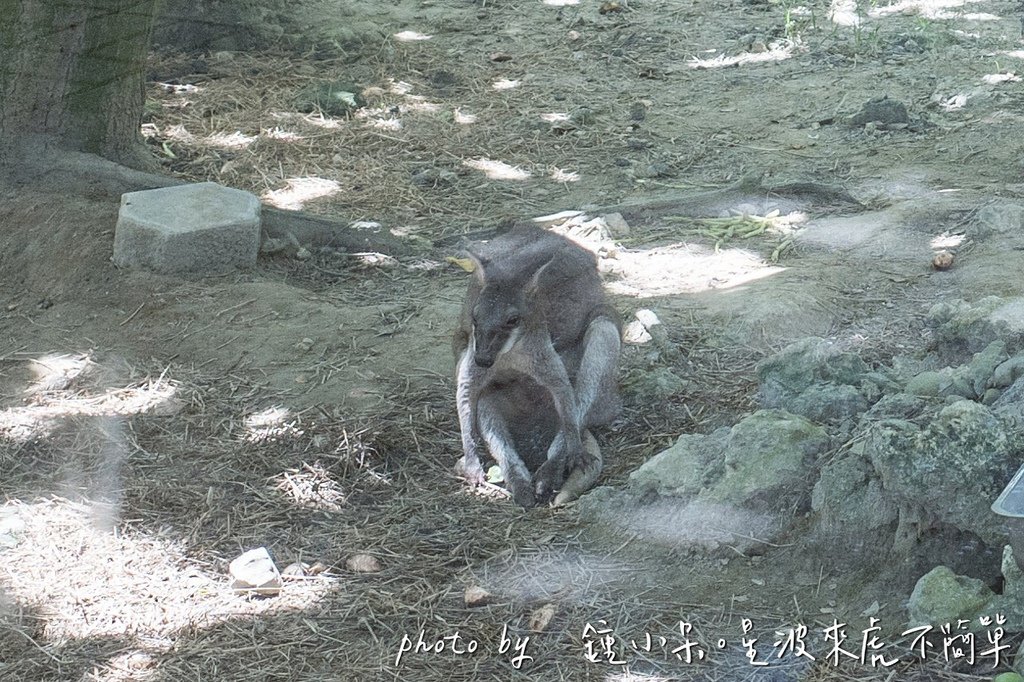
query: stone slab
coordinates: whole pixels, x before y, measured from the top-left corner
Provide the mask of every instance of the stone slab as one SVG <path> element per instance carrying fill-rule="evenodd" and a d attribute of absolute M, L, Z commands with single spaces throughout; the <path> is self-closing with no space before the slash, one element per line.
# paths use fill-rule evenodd
<path fill-rule="evenodd" d="M 119 267 L 139 267 L 163 274 L 183 273 L 202 274 L 221 272 L 238 267 L 253 267 L 256 262 L 260 239 L 260 201 L 251 193 L 206 182 L 123 194 L 114 241 L 114 263 Z"/>

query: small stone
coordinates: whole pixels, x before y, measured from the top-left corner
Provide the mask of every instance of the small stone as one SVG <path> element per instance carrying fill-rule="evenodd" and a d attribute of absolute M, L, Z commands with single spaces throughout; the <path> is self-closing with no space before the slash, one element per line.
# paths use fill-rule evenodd
<path fill-rule="evenodd" d="M 297 251 L 295 257 L 300 260 L 307 260 L 311 258 L 313 254 L 304 246 L 301 246 Z"/>
<path fill-rule="evenodd" d="M 938 252 L 933 256 L 931 264 L 934 269 L 942 271 L 951 268 L 954 262 L 954 254 L 946 249 Z"/>
<path fill-rule="evenodd" d="M 909 599 L 908 606 L 911 627 L 926 625 L 941 625 L 963 619 L 972 619 L 989 600 L 993 595 L 990 589 L 980 580 L 957 575 L 948 567 L 940 565 L 919 579 Z"/>
<path fill-rule="evenodd" d="M 494 52 L 489 55 L 489 60 L 493 62 L 505 62 L 513 60 L 513 56 L 506 52 Z"/>
<path fill-rule="evenodd" d="M 313 339 L 309 338 L 304 338 L 295 344 L 295 349 L 301 352 L 307 352 L 312 349 L 315 343 Z"/>
<path fill-rule="evenodd" d="M 281 572 L 282 577 L 289 577 L 294 578 L 305 577 L 307 574 L 307 569 L 306 565 L 300 562 L 294 562 L 284 568 Z"/>
<path fill-rule="evenodd" d="M 548 603 L 532 612 L 528 621 L 528 627 L 531 632 L 540 633 L 546 630 L 556 611 L 554 604 Z"/>
<path fill-rule="evenodd" d="M 265 547 L 261 547 L 244 553 L 232 561 L 229 566 L 229 573 L 233 580 L 231 586 L 233 590 L 240 593 L 255 594 L 261 596 L 275 596 L 280 593 L 282 585 L 281 575 Z"/>
<path fill-rule="evenodd" d="M 357 554 L 350 557 L 346 560 L 346 568 L 351 571 L 358 573 L 374 573 L 382 570 L 382 566 L 380 562 L 376 557 L 366 554 Z"/>
<path fill-rule="evenodd" d="M 474 607 L 485 606 L 493 601 L 493 595 L 485 589 L 477 585 L 467 586 L 464 592 L 464 602 L 467 607 Z"/>
<path fill-rule="evenodd" d="M 984 393 L 981 400 L 982 404 L 989 406 L 993 405 L 1000 396 L 1002 392 L 996 388 L 989 388 Z"/>
<path fill-rule="evenodd" d="M 917 375 L 910 380 L 906 387 L 906 393 L 914 396 L 925 397 L 931 397 L 938 396 L 945 379 L 943 375 L 936 371 L 925 371 Z"/>
<path fill-rule="evenodd" d="M 308 567 L 307 574 L 311 576 L 319 575 L 327 571 L 329 567 L 322 561 L 318 560 Z"/>

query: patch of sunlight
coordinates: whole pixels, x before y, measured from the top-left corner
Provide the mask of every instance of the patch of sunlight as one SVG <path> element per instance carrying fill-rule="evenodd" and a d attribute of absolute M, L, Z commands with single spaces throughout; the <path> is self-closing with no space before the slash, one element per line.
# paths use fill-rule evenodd
<path fill-rule="evenodd" d="M 550 177 L 554 182 L 564 183 L 577 182 L 580 180 L 580 176 L 578 172 L 555 168 L 551 172 Z"/>
<path fill-rule="evenodd" d="M 861 18 L 858 12 L 856 0 L 832 0 L 828 13 L 829 19 L 832 23 L 840 26 L 855 27 L 860 26 Z"/>
<path fill-rule="evenodd" d="M 1018 82 L 1022 80 L 1012 72 L 1006 73 L 987 74 L 982 77 L 983 82 L 990 85 L 995 85 L 1010 82 Z"/>
<path fill-rule="evenodd" d="M 503 79 L 499 79 L 492 84 L 492 88 L 496 90 L 506 90 L 513 89 L 519 86 L 521 82 L 519 80 Z"/>
<path fill-rule="evenodd" d="M 0 514 L 18 519 L 17 544 L 0 552 L 0 572 L 4 577 L 5 596 L 17 606 L 31 606 L 30 613 L 45 613 L 45 627 L 33 628 L 33 643 L 45 652 L 69 646 L 74 650 L 98 641 L 119 642 L 119 649 L 137 661 L 152 661 L 159 673 L 159 659 L 180 644 L 189 645 L 203 628 L 217 628 L 246 617 L 255 618 L 284 611 L 291 612 L 312 608 L 334 589 L 335 581 L 326 576 L 285 582 L 281 594 L 273 599 L 247 599 L 232 593 L 225 576 L 213 573 L 204 564 L 193 559 L 186 539 L 177 539 L 174 533 L 143 531 L 136 523 L 123 520 L 112 525 L 116 532 L 97 527 L 92 506 L 56 498 L 26 503 L 15 501 L 0 505 Z M 140 679 L 134 669 L 129 677 L 106 665 L 88 677 L 95 680 Z"/>
<path fill-rule="evenodd" d="M 463 165 L 483 172 L 488 178 L 500 180 L 509 180 L 522 181 L 530 178 L 531 174 L 527 171 L 503 162 L 484 158 L 464 160 Z"/>
<path fill-rule="evenodd" d="M 1008 51 L 1003 51 L 1002 54 L 1014 58 L 1020 59 L 1024 59 L 1024 50 L 1010 50 Z"/>
<path fill-rule="evenodd" d="M 457 124 L 466 125 L 476 123 L 478 119 L 478 115 L 461 112 L 457 107 L 454 111 L 454 120 Z"/>
<path fill-rule="evenodd" d="M 559 112 L 553 112 L 549 113 L 540 114 L 540 118 L 546 122 L 550 123 L 565 122 L 570 120 L 570 114 Z"/>
<path fill-rule="evenodd" d="M 242 440 L 252 443 L 271 442 L 278 442 L 286 437 L 294 437 L 302 435 L 303 431 L 297 427 L 297 420 L 290 420 L 291 412 L 288 408 L 277 406 L 272 406 L 245 418 L 244 422 L 246 430 Z"/>
<path fill-rule="evenodd" d="M 417 31 L 407 30 L 394 34 L 394 38 L 402 42 L 407 42 L 424 41 L 432 39 L 433 36 L 421 33 Z"/>
<path fill-rule="evenodd" d="M 244 149 L 257 139 L 256 136 L 245 135 L 239 131 L 231 133 L 222 133 L 224 132 L 213 133 L 204 138 L 204 142 L 209 145 L 225 149 Z"/>
<path fill-rule="evenodd" d="M 382 227 L 381 223 L 374 221 L 354 221 L 348 226 L 352 229 L 359 230 L 378 230 Z"/>
<path fill-rule="evenodd" d="M 345 495 L 339 483 L 319 461 L 312 464 L 305 463 L 298 469 L 289 469 L 272 478 L 276 488 L 298 506 L 302 507 L 332 511 L 339 510 L 345 501 Z"/>
<path fill-rule="evenodd" d="M 958 93 L 960 94 L 953 95 L 938 102 L 940 108 L 948 112 L 960 109 L 966 106 L 970 96 L 965 93 Z"/>
<path fill-rule="evenodd" d="M 379 118 L 375 119 L 371 119 L 366 123 L 371 127 L 392 132 L 400 131 L 403 127 L 403 123 L 400 119 L 388 118 Z"/>
<path fill-rule="evenodd" d="M 786 268 L 772 265 L 760 256 L 745 249 L 730 248 L 717 251 L 711 248 L 692 244 L 680 244 L 637 251 L 620 251 L 616 257 L 603 261 L 603 268 L 617 277 L 607 283 L 607 288 L 615 294 L 644 298 L 676 294 L 729 289 L 783 272 Z"/>
<path fill-rule="evenodd" d="M 263 133 L 267 138 L 287 142 L 294 142 L 304 139 L 304 137 L 296 132 L 284 130 L 278 127 L 265 130 Z"/>
<path fill-rule="evenodd" d="M 413 89 L 412 85 L 403 81 L 394 81 L 392 80 L 389 87 L 389 91 L 394 94 L 405 95 L 409 94 Z"/>
<path fill-rule="evenodd" d="M 338 182 L 317 177 L 306 177 L 304 178 L 291 178 L 286 180 L 286 187 L 281 189 L 267 191 L 262 195 L 263 199 L 275 207 L 287 210 L 301 210 L 307 201 L 331 195 L 339 191 L 340 187 Z"/>
<path fill-rule="evenodd" d="M 39 393 L 66 389 L 72 382 L 84 373 L 95 366 L 88 353 L 76 355 L 54 353 L 30 360 L 30 370 L 34 378 L 33 382 L 26 389 L 26 393 Z"/>
<path fill-rule="evenodd" d="M 739 55 L 729 56 L 722 54 L 712 58 L 704 58 L 694 57 L 689 62 L 690 68 L 704 69 L 721 68 L 742 65 L 786 60 L 793 56 L 797 43 L 791 40 L 780 40 L 770 44 L 767 51 L 758 53 L 748 52 Z"/>
<path fill-rule="evenodd" d="M 410 111 L 436 112 L 441 110 L 441 105 L 437 103 L 426 101 L 426 98 L 421 96 L 407 95 L 408 102 L 402 105 L 402 109 Z"/>
<path fill-rule="evenodd" d="M 948 232 L 935 236 L 930 242 L 931 249 L 944 249 L 955 248 L 959 246 L 966 240 L 966 234 L 949 234 Z"/>
<path fill-rule="evenodd" d="M 305 122 L 317 127 L 329 130 L 339 129 L 342 125 L 338 120 L 326 117 L 321 114 L 309 114 L 304 117 Z"/>
<path fill-rule="evenodd" d="M 576 5 L 579 4 L 580 0 L 542 0 L 542 3 L 546 5 L 559 7 Z"/>
<path fill-rule="evenodd" d="M 956 12 L 946 12 L 938 18 L 951 19 L 961 18 L 967 21 L 986 22 L 993 22 L 1002 20 L 1000 16 L 988 13 L 972 13 L 960 14 Z"/>
<path fill-rule="evenodd" d="M 961 17 L 966 18 L 962 11 L 965 6 L 972 2 L 977 2 L 981 0 L 900 0 L 895 3 L 883 6 L 876 6 L 869 9 L 867 13 L 869 17 L 878 18 L 897 14 L 910 15 L 918 15 L 925 18 L 936 19 L 945 19 Z"/>
<path fill-rule="evenodd" d="M 71 396 L 64 393 L 38 395 L 32 404 L 0 410 L 0 437 L 17 442 L 24 442 L 47 434 L 64 418 L 76 416 L 107 416 L 140 414 L 166 406 L 172 401 L 176 392 L 176 386 L 164 380 L 153 380 L 134 387 L 110 389 L 99 395 Z"/>
<path fill-rule="evenodd" d="M 341 124 L 338 120 L 326 117 L 322 113 L 318 112 L 306 114 L 300 114 L 293 112 L 271 112 L 270 116 L 275 119 L 289 121 L 300 121 L 320 128 L 329 129 L 335 129 L 340 128 Z"/>

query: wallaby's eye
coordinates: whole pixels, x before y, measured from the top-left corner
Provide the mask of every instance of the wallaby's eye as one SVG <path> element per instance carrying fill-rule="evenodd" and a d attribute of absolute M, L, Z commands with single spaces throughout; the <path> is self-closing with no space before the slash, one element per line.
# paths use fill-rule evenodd
<path fill-rule="evenodd" d="M 514 327 L 519 324 L 520 320 L 520 316 L 517 314 L 513 314 L 506 318 L 505 325 L 507 327 Z"/>

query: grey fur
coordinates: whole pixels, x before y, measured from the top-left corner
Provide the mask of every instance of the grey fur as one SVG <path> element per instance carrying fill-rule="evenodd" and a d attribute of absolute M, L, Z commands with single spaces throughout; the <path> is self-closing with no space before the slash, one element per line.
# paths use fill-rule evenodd
<path fill-rule="evenodd" d="M 528 507 L 555 497 L 556 504 L 572 500 L 591 486 L 601 471 L 602 458 L 589 429 L 613 420 L 621 406 L 616 385 L 622 324 L 614 310 L 607 304 L 593 254 L 568 239 L 533 226 L 521 226 L 470 252 L 476 266 L 453 345 L 458 364 L 456 396 L 464 451 L 456 470 L 474 484 L 484 480 L 478 443 L 481 439 L 502 468 L 515 503 Z"/>

